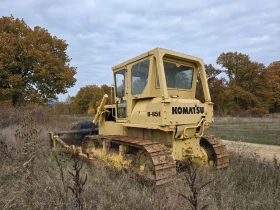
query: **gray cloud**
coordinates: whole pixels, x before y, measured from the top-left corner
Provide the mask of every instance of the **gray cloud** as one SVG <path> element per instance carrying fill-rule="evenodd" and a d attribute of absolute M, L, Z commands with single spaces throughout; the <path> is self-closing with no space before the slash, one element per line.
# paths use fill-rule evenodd
<path fill-rule="evenodd" d="M 279 59 L 280 47 L 279 41 L 280 33 L 280 2 L 276 0 L 269 0 L 265 2 L 260 0 L 252 0 L 244 1 L 240 0 L 232 1 L 213 0 L 209 1 L 198 0 L 189 2 L 181 0 L 173 1 L 156 0 L 152 1 L 118 0 L 113 1 L 87 0 L 76 1 L 72 0 L 12 0 L 1 0 L 0 14 L 7 17 L 11 14 L 18 18 L 23 18 L 30 27 L 37 25 L 48 29 L 51 34 L 65 40 L 69 44 L 68 53 L 72 59 L 71 64 L 78 67 L 76 76 L 77 80 L 75 87 L 69 89 L 69 94 L 74 96 L 81 86 L 92 84 L 112 84 L 111 67 L 132 57 L 156 47 L 161 47 L 203 58 L 205 62 L 215 64 L 216 60 L 220 53 L 225 52 L 236 51 L 248 54 L 252 60 L 264 63 L 266 65 Z M 66 96 L 59 96 L 63 100 Z"/>

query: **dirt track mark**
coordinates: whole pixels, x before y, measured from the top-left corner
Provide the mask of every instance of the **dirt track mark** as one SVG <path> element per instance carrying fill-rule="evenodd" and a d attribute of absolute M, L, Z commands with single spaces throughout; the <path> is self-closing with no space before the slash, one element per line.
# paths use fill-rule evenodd
<path fill-rule="evenodd" d="M 280 146 L 269 145 L 257 144 L 241 142 L 238 142 L 226 140 L 222 140 L 226 145 L 229 152 L 234 151 L 234 152 L 243 153 L 245 157 L 246 156 L 251 157 L 255 157 L 261 160 L 264 160 L 273 161 L 275 157 L 279 163 L 280 161 Z"/>

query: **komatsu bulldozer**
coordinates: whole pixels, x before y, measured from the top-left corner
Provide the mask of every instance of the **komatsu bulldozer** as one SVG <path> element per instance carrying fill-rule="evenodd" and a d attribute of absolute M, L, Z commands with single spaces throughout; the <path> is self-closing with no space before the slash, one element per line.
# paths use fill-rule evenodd
<path fill-rule="evenodd" d="M 176 173 L 176 167 L 186 160 L 199 166 L 211 166 L 218 169 L 227 167 L 229 162 L 229 155 L 225 146 L 221 141 L 210 135 L 204 135 L 204 131 L 213 121 L 213 104 L 211 100 L 203 60 L 199 58 L 160 48 L 156 48 L 131 59 L 116 66 L 112 67 L 114 79 L 114 96 L 115 104 L 105 106 L 108 95 L 104 96 L 93 121 L 87 125 L 80 124 L 71 131 L 58 132 L 50 134 L 51 143 L 54 148 L 58 142 L 67 148 L 71 148 L 88 160 L 99 159 L 105 164 L 117 170 L 130 170 L 138 176 L 159 185 L 170 181 Z M 204 96 L 204 104 L 195 98 L 198 75 L 200 78 Z M 77 145 L 71 147 L 69 143 L 69 138 L 71 143 Z M 98 132 L 96 126 L 98 123 Z"/>

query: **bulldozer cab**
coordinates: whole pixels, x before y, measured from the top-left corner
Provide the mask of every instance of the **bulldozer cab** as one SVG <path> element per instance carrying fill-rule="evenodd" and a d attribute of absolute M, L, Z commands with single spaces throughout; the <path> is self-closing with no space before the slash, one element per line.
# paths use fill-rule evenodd
<path fill-rule="evenodd" d="M 168 125 L 172 119 L 172 107 L 173 107 L 173 113 L 179 110 L 173 105 L 168 112 L 166 111 L 166 116 L 162 115 L 164 111 L 161 105 L 163 104 L 170 105 L 171 102 L 183 103 L 195 106 L 199 103 L 195 98 L 197 78 L 199 71 L 202 82 L 205 100 L 210 106 L 210 110 L 212 109 L 212 105 L 207 83 L 205 73 L 203 61 L 198 58 L 164 49 L 157 48 L 120 64 L 112 68 L 114 73 L 116 108 L 116 121 L 121 123 L 138 124 L 142 124 L 151 119 L 150 116 L 159 118 L 156 120 L 152 119 L 153 124 L 164 125 Z M 208 115 L 208 122 L 212 121 L 212 116 Z M 163 119 L 170 118 L 169 122 Z M 179 112 L 181 112 L 180 107 Z"/>

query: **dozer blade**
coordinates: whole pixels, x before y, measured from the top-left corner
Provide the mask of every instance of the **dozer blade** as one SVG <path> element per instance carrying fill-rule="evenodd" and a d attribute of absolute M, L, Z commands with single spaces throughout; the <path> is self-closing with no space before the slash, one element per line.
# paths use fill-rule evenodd
<path fill-rule="evenodd" d="M 54 136 L 55 134 L 57 136 L 67 144 L 70 145 L 74 145 L 81 146 L 84 138 L 87 135 L 94 134 L 92 135 L 97 135 L 98 133 L 98 126 L 93 124 L 91 121 L 83 121 L 85 122 L 80 122 L 74 125 L 71 129 L 72 130 L 54 132 Z"/>

